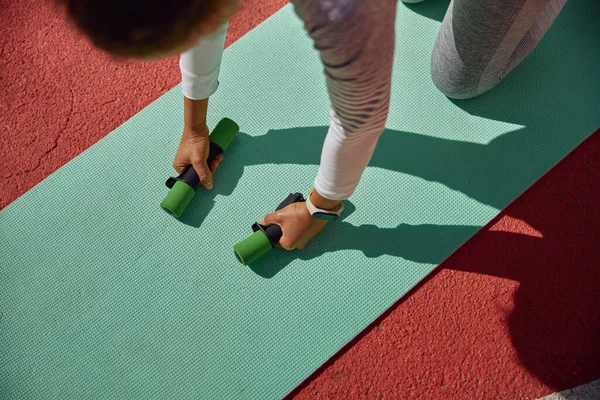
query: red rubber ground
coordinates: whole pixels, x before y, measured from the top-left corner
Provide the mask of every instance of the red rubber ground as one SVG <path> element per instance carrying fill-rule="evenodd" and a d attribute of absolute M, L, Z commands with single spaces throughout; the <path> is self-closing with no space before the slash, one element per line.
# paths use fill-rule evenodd
<path fill-rule="evenodd" d="M 404 298 L 293 393 L 296 399 L 323 398 L 532 399 L 600 378 L 600 189 L 600 132 L 596 133 L 437 269 L 435 273 Z M 98 52 L 69 28 L 46 0 L 3 0 L 0 5 L 0 210 L 179 82 L 179 71 L 176 58 L 150 64 L 136 61 L 116 62 Z M 229 45 L 285 4 L 286 0 L 246 0 L 242 9 L 232 22 L 227 40 Z"/>

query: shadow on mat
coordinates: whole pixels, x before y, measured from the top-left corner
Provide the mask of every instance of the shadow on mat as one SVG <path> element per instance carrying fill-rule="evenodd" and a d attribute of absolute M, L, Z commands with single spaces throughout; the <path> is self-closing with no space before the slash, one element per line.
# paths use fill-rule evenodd
<path fill-rule="evenodd" d="M 394 228 L 380 228 L 374 225 L 366 225 L 356 226 L 346 222 L 341 223 L 330 226 L 316 238 L 304 250 L 288 252 L 278 249 L 266 255 L 259 261 L 249 266 L 256 274 L 266 278 L 271 278 L 292 262 L 296 260 L 308 260 L 320 257 L 325 253 L 346 250 L 360 250 L 367 258 L 374 258 L 386 255 L 403 258 L 421 263 L 434 264 L 439 264 L 459 246 L 476 233 L 479 227 L 473 226 L 410 225 L 401 224 Z M 368 238 L 368 244 L 365 244 L 365 238 Z"/>
<path fill-rule="evenodd" d="M 286 251 L 277 249 L 265 255 L 257 262 L 248 266 L 258 275 L 268 279 L 273 277 L 290 263 L 296 260 L 308 260 L 320 257 L 325 253 L 346 250 L 360 250 L 366 257 L 373 258 L 389 255 L 411 260 L 422 263 L 439 264 L 457 248 L 457 241 L 465 241 L 476 233 L 479 227 L 473 226 L 410 225 L 401 224 L 394 228 L 380 228 L 374 225 L 367 225 L 355 226 L 343 220 L 349 216 L 357 209 L 351 201 L 346 201 L 344 215 L 340 221 L 334 224 L 330 224 L 302 251 Z M 369 238 L 369 244 L 364 246 L 365 238 Z"/>
<path fill-rule="evenodd" d="M 445 16 L 447 10 L 451 0 L 426 0 L 420 3 L 404 3 L 399 0 L 399 3 L 403 6 L 409 9 L 413 12 L 421 15 L 430 19 L 442 22 Z"/>

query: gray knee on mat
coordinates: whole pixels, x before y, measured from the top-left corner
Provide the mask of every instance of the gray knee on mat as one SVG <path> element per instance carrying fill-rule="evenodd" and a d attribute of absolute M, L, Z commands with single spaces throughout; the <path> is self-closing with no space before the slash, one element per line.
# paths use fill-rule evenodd
<path fill-rule="evenodd" d="M 431 61 L 431 77 L 433 82 L 437 89 L 441 91 L 446 96 L 453 99 L 468 99 L 476 97 L 491 89 L 491 87 L 488 88 L 482 87 L 473 79 L 473 75 L 476 71 L 470 71 L 468 67 L 464 65 L 458 60 L 446 60 L 434 54 Z"/>
<path fill-rule="evenodd" d="M 432 80 L 437 89 L 441 91 L 446 96 L 453 99 L 468 99 L 476 97 L 490 90 L 499 84 L 500 80 L 492 77 L 484 78 L 480 63 L 474 61 L 470 62 L 469 57 L 461 56 L 455 47 L 450 43 L 453 43 L 442 36 L 437 38 L 431 58 L 430 70 Z"/>

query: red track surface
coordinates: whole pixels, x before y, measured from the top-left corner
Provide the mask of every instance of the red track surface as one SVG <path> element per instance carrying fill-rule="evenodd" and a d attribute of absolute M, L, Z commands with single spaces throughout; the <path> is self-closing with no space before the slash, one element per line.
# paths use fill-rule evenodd
<path fill-rule="evenodd" d="M 293 393 L 295 398 L 375 398 L 496 399 L 535 398 L 600 378 L 600 250 L 600 132 L 596 133 L 438 268 L 435 273 L 405 297 Z M 0 181 L 0 210 L 179 82 L 177 58 L 153 63 L 132 61 L 116 62 L 98 52 L 66 25 L 63 19 L 43 0 L 0 2 Z M 247 0 L 231 24 L 228 45 L 286 4 L 286 0 Z"/>

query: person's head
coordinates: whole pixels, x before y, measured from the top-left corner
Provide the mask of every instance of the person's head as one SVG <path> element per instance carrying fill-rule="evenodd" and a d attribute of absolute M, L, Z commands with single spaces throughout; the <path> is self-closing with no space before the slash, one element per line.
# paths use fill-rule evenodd
<path fill-rule="evenodd" d="M 88 37 L 95 46 L 115 56 L 145 59 L 157 59 L 179 54 L 191 47 L 202 37 L 213 33 L 228 20 L 239 8 L 241 0 L 57 0 L 60 4 L 65 6 L 68 18 Z"/>

